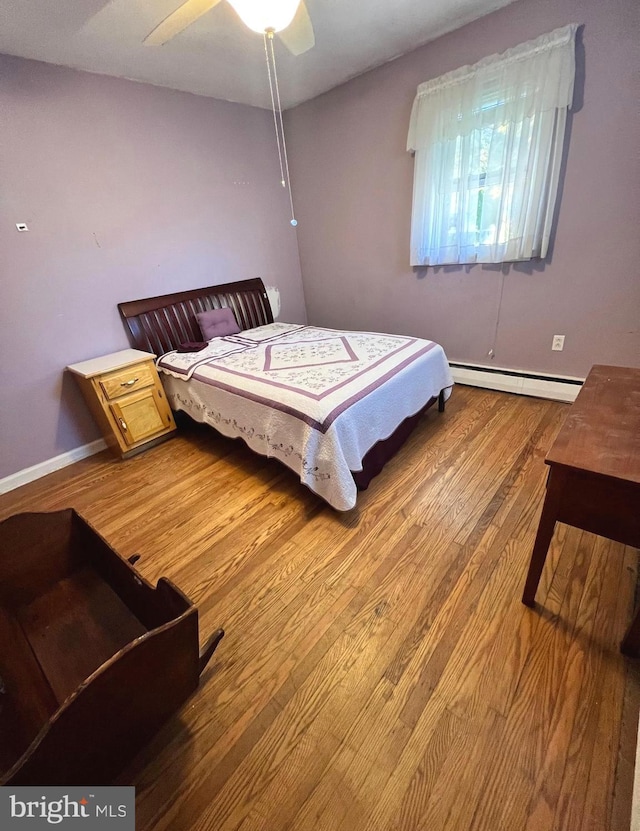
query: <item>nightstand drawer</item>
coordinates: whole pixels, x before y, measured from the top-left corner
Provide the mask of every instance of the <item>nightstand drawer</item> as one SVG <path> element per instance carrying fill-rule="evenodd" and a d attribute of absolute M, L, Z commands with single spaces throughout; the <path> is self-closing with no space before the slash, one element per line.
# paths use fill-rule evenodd
<path fill-rule="evenodd" d="M 130 392 L 152 386 L 154 385 L 154 371 L 152 367 L 149 363 L 144 363 L 131 366 L 100 377 L 99 382 L 101 388 L 106 398 L 112 400 Z"/>

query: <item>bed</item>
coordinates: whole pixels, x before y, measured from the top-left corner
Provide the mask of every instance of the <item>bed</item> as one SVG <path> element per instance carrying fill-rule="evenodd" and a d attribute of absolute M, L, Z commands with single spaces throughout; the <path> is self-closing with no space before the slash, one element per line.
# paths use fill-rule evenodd
<path fill-rule="evenodd" d="M 431 341 L 391 334 L 340 331 L 305 325 L 275 322 L 264 283 L 259 278 L 123 303 L 118 307 L 134 347 L 157 354 L 157 365 L 172 409 L 184 411 L 196 421 L 207 423 L 228 437 L 241 437 L 251 449 L 265 456 L 275 457 L 297 473 L 302 482 L 339 511 L 354 508 L 358 490 L 364 490 L 406 440 L 424 411 L 437 402 L 442 412 L 453 383 L 443 347 Z M 195 352 L 176 351 L 182 343 L 201 340 L 196 313 L 227 307 L 232 310 L 241 332 L 211 339 L 205 349 Z"/>

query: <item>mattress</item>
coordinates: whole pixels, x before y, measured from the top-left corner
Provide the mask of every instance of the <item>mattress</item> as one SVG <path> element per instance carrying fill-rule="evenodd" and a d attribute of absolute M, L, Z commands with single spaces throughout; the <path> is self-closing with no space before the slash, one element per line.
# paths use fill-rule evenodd
<path fill-rule="evenodd" d="M 174 410 L 183 410 L 196 420 L 211 425 L 227 437 L 241 437 L 251 449 L 265 456 L 277 458 L 300 476 L 300 481 L 338 510 L 349 510 L 355 506 L 357 491 L 351 471 L 361 470 L 363 457 L 377 441 L 388 438 L 406 418 L 416 413 L 443 389 L 447 398 L 453 383 L 445 353 L 436 342 L 411 337 L 378 333 L 341 331 L 295 324 L 273 323 L 223 338 L 214 338 L 203 351 L 192 353 L 168 352 L 156 361 L 170 403 Z"/>

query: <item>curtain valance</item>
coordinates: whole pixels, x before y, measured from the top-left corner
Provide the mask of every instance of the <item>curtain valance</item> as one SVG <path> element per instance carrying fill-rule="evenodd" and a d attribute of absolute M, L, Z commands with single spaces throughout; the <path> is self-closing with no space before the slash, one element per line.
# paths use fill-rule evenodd
<path fill-rule="evenodd" d="M 434 141 L 467 135 L 471 131 L 496 120 L 520 121 L 535 114 L 558 108 L 568 108 L 572 103 L 575 73 L 575 40 L 576 24 L 570 24 L 498 54 L 487 57 L 473 65 L 464 66 L 437 78 L 422 83 L 418 88 L 412 110 L 407 146 L 407 150 L 414 151 Z"/>

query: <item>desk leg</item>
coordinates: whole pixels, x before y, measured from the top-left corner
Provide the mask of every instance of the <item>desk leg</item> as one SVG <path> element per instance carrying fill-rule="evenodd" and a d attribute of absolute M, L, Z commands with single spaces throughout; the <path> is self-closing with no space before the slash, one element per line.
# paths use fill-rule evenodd
<path fill-rule="evenodd" d="M 638 657 L 640 653 L 640 607 L 635 613 L 634 617 L 621 643 L 620 649 L 622 653 L 630 657 Z"/>
<path fill-rule="evenodd" d="M 523 603 L 528 606 L 534 606 L 536 593 L 551 540 L 553 536 L 563 490 L 566 483 L 566 478 L 563 473 L 553 468 L 550 469 L 544 504 L 532 553 L 522 599 Z"/>

